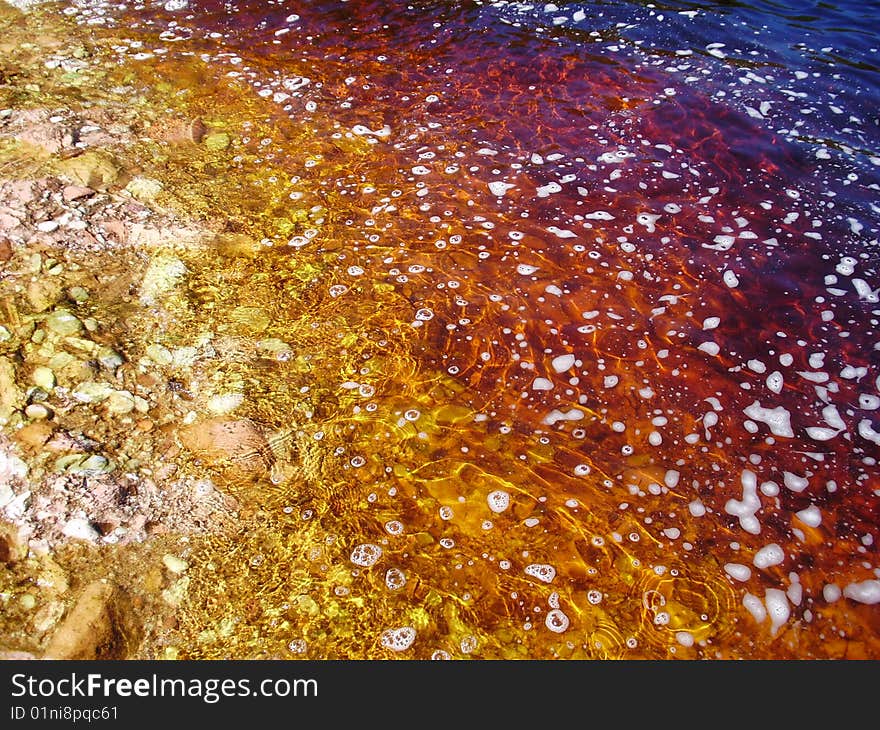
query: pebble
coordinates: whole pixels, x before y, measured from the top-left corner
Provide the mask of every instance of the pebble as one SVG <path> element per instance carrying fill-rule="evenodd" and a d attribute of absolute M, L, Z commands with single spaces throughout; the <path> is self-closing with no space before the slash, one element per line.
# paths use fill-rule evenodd
<path fill-rule="evenodd" d="M 44 405 L 36 403 L 32 403 L 25 407 L 25 415 L 32 420 L 41 420 L 48 419 L 52 412 Z"/>
<path fill-rule="evenodd" d="M 79 384 L 73 391 L 72 394 L 75 399 L 84 403 L 100 402 L 108 398 L 114 391 L 112 387 L 107 383 L 91 381 L 87 381 Z"/>
<path fill-rule="evenodd" d="M 97 541 L 100 537 L 98 533 L 91 524 L 87 520 L 80 518 L 72 518 L 67 522 L 62 530 L 63 534 L 70 538 L 92 542 Z"/>
<path fill-rule="evenodd" d="M 146 347 L 146 355 L 157 364 L 164 366 L 170 365 L 173 361 L 173 357 L 170 351 L 162 345 L 157 344 L 153 344 Z"/>
<path fill-rule="evenodd" d="M 162 559 L 163 563 L 168 570 L 172 573 L 179 575 L 185 572 L 189 568 L 189 564 L 184 560 L 172 554 L 165 554 Z"/>
<path fill-rule="evenodd" d="M 32 376 L 33 382 L 48 393 L 52 392 L 56 383 L 56 379 L 54 373 L 50 368 L 44 366 L 40 366 L 34 369 Z"/>
<path fill-rule="evenodd" d="M 134 395 L 126 390 L 112 392 L 107 399 L 106 404 L 108 411 L 113 414 L 120 415 L 130 413 L 135 407 Z"/>
<path fill-rule="evenodd" d="M 46 320 L 46 324 L 49 329 L 56 334 L 63 336 L 75 335 L 81 332 L 83 328 L 83 324 L 77 317 L 67 310 L 63 309 L 58 309 L 51 313 Z"/>

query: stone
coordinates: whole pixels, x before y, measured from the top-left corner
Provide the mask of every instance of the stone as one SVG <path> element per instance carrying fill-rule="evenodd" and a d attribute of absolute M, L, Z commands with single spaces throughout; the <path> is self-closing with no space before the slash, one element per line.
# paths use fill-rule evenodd
<path fill-rule="evenodd" d="M 91 188 L 79 185 L 66 185 L 62 191 L 62 197 L 66 202 L 70 202 L 95 195 L 95 191 Z"/>
<path fill-rule="evenodd" d="M 112 414 L 117 415 L 123 415 L 131 412 L 135 406 L 134 396 L 127 390 L 117 391 L 110 394 L 106 401 L 107 410 Z"/>
<path fill-rule="evenodd" d="M 30 404 L 26 410 L 26 415 L 34 420 L 17 431 L 14 437 L 17 443 L 28 449 L 35 451 L 39 450 L 44 446 L 51 436 L 55 428 L 53 424 L 48 422 L 45 418 L 36 418 L 31 413 L 29 409 L 39 404 Z"/>
<path fill-rule="evenodd" d="M 268 328 L 271 323 L 271 318 L 262 308 L 256 307 L 238 306 L 230 314 L 230 320 L 244 330 L 250 332 L 258 333 L 263 331 Z"/>
<path fill-rule="evenodd" d="M 135 177 L 126 185 L 125 190 L 131 194 L 137 200 L 146 203 L 152 202 L 164 187 L 161 182 L 152 178 L 140 177 Z"/>
<path fill-rule="evenodd" d="M 144 275 L 140 288 L 140 296 L 141 302 L 147 305 L 154 305 L 160 296 L 174 289 L 187 273 L 186 265 L 179 259 L 167 254 L 160 254 L 153 258 Z"/>
<path fill-rule="evenodd" d="M 265 437 L 255 424 L 246 419 L 230 420 L 221 417 L 197 422 L 181 429 L 179 433 L 180 439 L 184 446 L 209 465 L 231 464 L 245 471 L 255 471 L 266 468 L 261 454 L 267 446 Z"/>
<path fill-rule="evenodd" d="M 173 360 L 172 354 L 168 349 L 161 345 L 157 344 L 152 344 L 146 347 L 146 355 L 157 364 L 163 366 L 170 365 Z"/>
<path fill-rule="evenodd" d="M 261 253 L 262 247 L 259 243 L 249 236 L 245 234 L 235 233 L 221 233 L 214 239 L 213 244 L 218 253 L 224 257 L 233 258 L 241 257 L 246 258 L 251 258 L 255 257 Z"/>
<path fill-rule="evenodd" d="M 30 652 L 18 650 L 8 650 L 0 648 L 0 662 L 5 660 L 12 661 L 37 660 L 37 656 Z"/>
<path fill-rule="evenodd" d="M 65 606 L 63 602 L 58 600 L 53 600 L 47 602 L 37 610 L 32 619 L 31 624 L 34 631 L 38 634 L 43 634 L 50 630 L 60 619 L 63 615 L 65 610 Z"/>
<path fill-rule="evenodd" d="M 57 309 L 50 314 L 46 320 L 47 327 L 53 332 L 61 336 L 67 336 L 79 334 L 83 328 L 82 322 L 73 314 L 69 310 L 63 309 Z"/>
<path fill-rule="evenodd" d="M 78 401 L 84 403 L 91 403 L 105 401 L 115 390 L 108 384 L 103 382 L 87 381 L 76 386 L 72 392 L 72 396 Z"/>
<path fill-rule="evenodd" d="M 79 286 L 72 286 L 68 291 L 69 297 L 78 303 L 82 303 L 88 300 L 89 296 L 88 290 L 83 287 Z"/>
<path fill-rule="evenodd" d="M 98 540 L 100 536 L 88 520 L 80 518 L 72 518 L 67 522 L 62 530 L 63 534 L 71 538 L 90 542 L 94 542 Z"/>
<path fill-rule="evenodd" d="M 57 166 L 60 173 L 68 177 L 76 185 L 100 191 L 106 190 L 110 186 L 121 181 L 120 171 L 115 160 L 109 155 L 96 151 L 88 151 L 80 155 L 59 162 Z"/>
<path fill-rule="evenodd" d="M 204 145 L 209 149 L 216 151 L 224 150 L 229 147 L 231 140 L 229 134 L 222 132 L 217 132 L 206 135 L 202 140 Z"/>
<path fill-rule="evenodd" d="M 28 546 L 27 541 L 21 528 L 3 521 L 0 525 L 0 563 L 11 565 L 25 559 L 28 554 Z"/>
<path fill-rule="evenodd" d="M 108 582 L 97 580 L 86 586 L 65 618 L 50 638 L 43 654 L 43 659 L 58 660 L 116 660 L 125 659 L 133 648 L 136 638 L 128 620 L 128 598 L 119 588 Z"/>
<path fill-rule="evenodd" d="M 41 277 L 29 282 L 26 288 L 26 294 L 28 302 L 35 312 L 42 312 L 47 310 L 57 304 L 61 297 L 62 293 L 62 284 L 58 279 L 54 278 Z"/>
<path fill-rule="evenodd" d="M 47 419 L 51 417 L 52 411 L 45 405 L 38 403 L 33 403 L 26 406 L 25 411 L 26 417 L 34 421 Z"/>
<path fill-rule="evenodd" d="M 5 357 L 0 357 L 0 425 L 8 423 L 13 413 L 24 405 L 23 396 L 16 383 L 16 375 L 15 368 L 11 360 Z"/>
<path fill-rule="evenodd" d="M 43 366 L 39 366 L 32 372 L 32 381 L 38 386 L 49 393 L 55 388 L 56 380 L 54 373 L 50 368 Z"/>
<path fill-rule="evenodd" d="M 164 566 L 172 573 L 178 575 L 182 574 L 189 568 L 189 564 L 184 560 L 172 554 L 165 554 L 162 559 Z"/>

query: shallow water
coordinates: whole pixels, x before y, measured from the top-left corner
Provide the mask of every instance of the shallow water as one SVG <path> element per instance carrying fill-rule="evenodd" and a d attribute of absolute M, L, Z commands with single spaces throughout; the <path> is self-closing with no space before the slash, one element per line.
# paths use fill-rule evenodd
<path fill-rule="evenodd" d="M 120 64 L 138 68 L 137 77 L 187 88 L 180 74 L 197 59 L 235 89 L 226 96 L 198 98 L 205 115 L 255 114 L 235 129 L 217 185 L 238 186 L 227 210 L 217 189 L 202 214 L 229 219 L 263 243 L 249 273 L 193 268 L 192 307 L 177 326 L 195 335 L 245 307 L 267 315 L 259 334 L 289 343 L 296 355 L 271 365 L 230 365 L 243 383 L 244 402 L 233 412 L 274 430 L 265 469 L 246 483 L 225 471 L 210 471 L 213 482 L 258 511 L 246 532 L 207 539 L 193 548 L 191 589 L 172 642 L 181 658 L 263 656 L 322 658 L 776 658 L 877 657 L 880 380 L 878 365 L 878 90 L 876 3 L 415 3 L 172 2 L 162 4 L 62 3 L 52 6 L 113 43 Z"/>

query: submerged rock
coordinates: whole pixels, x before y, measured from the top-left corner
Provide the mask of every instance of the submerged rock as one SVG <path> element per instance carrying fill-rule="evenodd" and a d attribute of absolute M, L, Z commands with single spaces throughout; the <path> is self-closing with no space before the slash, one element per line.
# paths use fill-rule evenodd
<path fill-rule="evenodd" d="M 14 525 L 6 523 L 0 523 L 0 562 L 9 565 L 16 563 L 27 557 L 28 551 L 28 547 L 26 538 L 22 529 Z"/>
<path fill-rule="evenodd" d="M 49 640 L 43 655 L 43 659 L 72 660 L 102 660 L 125 659 L 133 647 L 135 639 L 128 620 L 127 600 L 122 591 L 111 583 L 99 580 L 87 585 L 66 617 Z"/>
<path fill-rule="evenodd" d="M 60 161 L 57 165 L 59 172 L 69 178 L 77 185 L 100 191 L 105 190 L 113 184 L 122 182 L 122 175 L 114 158 L 106 153 L 95 151 L 88 151 L 78 156 L 65 160 Z"/>

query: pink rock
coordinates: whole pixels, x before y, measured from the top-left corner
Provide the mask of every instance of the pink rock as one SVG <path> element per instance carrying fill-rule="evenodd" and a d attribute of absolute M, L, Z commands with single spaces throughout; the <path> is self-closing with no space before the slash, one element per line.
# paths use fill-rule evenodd
<path fill-rule="evenodd" d="M 20 225 L 20 220 L 14 216 L 6 213 L 0 213 L 0 229 L 8 231 L 13 229 Z"/>
<path fill-rule="evenodd" d="M 13 181 L 9 183 L 10 200 L 10 204 L 14 206 L 23 206 L 34 200 L 35 196 L 32 182 L 24 180 L 19 181 Z"/>
<path fill-rule="evenodd" d="M 70 202 L 79 199 L 93 195 L 95 191 L 87 187 L 75 185 L 69 185 L 64 187 L 62 192 L 63 198 L 66 202 Z"/>

